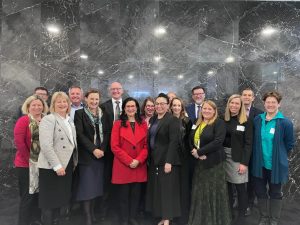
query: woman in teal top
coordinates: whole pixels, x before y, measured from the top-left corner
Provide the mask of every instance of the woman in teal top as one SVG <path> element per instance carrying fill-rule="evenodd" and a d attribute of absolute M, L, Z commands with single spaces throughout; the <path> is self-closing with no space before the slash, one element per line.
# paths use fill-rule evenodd
<path fill-rule="evenodd" d="M 280 217 L 282 201 L 282 184 L 288 180 L 288 154 L 294 145 L 293 123 L 285 117 L 279 110 L 280 104 L 282 97 L 277 91 L 264 93 L 263 99 L 266 112 L 257 116 L 254 120 L 254 134 L 252 160 L 252 174 L 254 178 L 255 191 L 258 198 L 258 206 L 260 213 L 260 218 L 259 225 L 277 225 Z M 267 190 L 267 184 L 269 188 Z"/>

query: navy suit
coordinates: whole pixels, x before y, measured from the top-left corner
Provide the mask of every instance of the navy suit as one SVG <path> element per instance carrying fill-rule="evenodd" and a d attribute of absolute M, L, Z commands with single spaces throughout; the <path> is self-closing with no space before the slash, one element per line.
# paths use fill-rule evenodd
<path fill-rule="evenodd" d="M 187 106 L 186 107 L 186 111 L 188 115 L 188 116 L 192 122 L 193 123 L 195 122 L 198 116 L 197 114 L 196 116 L 195 103 L 192 103 Z"/>

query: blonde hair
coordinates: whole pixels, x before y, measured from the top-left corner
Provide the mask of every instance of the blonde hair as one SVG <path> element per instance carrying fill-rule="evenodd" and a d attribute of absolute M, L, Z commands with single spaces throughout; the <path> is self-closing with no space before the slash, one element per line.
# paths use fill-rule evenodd
<path fill-rule="evenodd" d="M 224 120 L 226 121 L 230 121 L 231 115 L 229 108 L 229 105 L 232 100 L 236 98 L 240 99 L 241 106 L 238 115 L 238 120 L 240 124 L 247 122 L 247 117 L 245 107 L 242 100 L 241 95 L 235 94 L 234 94 L 230 96 L 227 102 L 226 108 L 225 111 L 225 115 Z"/>
<path fill-rule="evenodd" d="M 46 114 L 48 111 L 48 106 L 46 102 L 40 97 L 37 95 L 33 95 L 29 97 L 28 97 L 23 104 L 21 109 L 23 114 L 29 114 L 29 108 L 31 103 L 35 100 L 40 100 L 42 102 L 43 106 L 43 111 L 42 113 Z"/>
<path fill-rule="evenodd" d="M 60 92 L 55 92 L 52 97 L 50 107 L 50 111 L 51 113 L 55 112 L 55 103 L 58 97 L 59 98 L 63 98 L 67 100 L 68 104 L 67 114 L 69 114 L 71 109 L 71 102 L 69 98 L 66 93 L 59 91 Z"/>
<path fill-rule="evenodd" d="M 207 104 L 212 107 L 215 111 L 215 114 L 211 120 L 210 119 L 207 125 L 209 125 L 213 124 L 218 117 L 218 112 L 216 104 L 213 101 L 209 100 L 205 100 L 202 105 L 202 109 L 205 104 Z M 199 114 L 199 116 L 196 122 L 197 127 L 199 125 L 200 125 L 203 120 L 202 110 L 201 110 Z"/>
<path fill-rule="evenodd" d="M 180 117 L 178 118 L 182 119 L 185 118 L 186 113 L 185 108 L 185 107 L 184 103 L 182 99 L 177 97 L 174 97 L 171 101 L 170 105 L 170 109 L 173 115 L 172 107 L 174 100 L 178 100 L 181 104 L 181 108 Z"/>

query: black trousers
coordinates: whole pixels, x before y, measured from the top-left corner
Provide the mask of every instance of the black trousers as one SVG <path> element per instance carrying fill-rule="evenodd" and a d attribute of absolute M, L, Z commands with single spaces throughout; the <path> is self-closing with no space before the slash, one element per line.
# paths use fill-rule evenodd
<path fill-rule="evenodd" d="M 131 183 L 129 184 L 122 184 L 118 185 L 119 195 L 119 201 L 121 221 L 124 222 L 129 221 L 127 220 L 131 218 L 135 219 L 137 215 L 140 198 L 141 192 L 141 183 Z"/>
<path fill-rule="evenodd" d="M 39 220 L 40 220 L 40 210 L 38 207 L 38 193 L 34 194 L 29 194 L 29 168 L 17 167 L 16 170 L 18 178 L 19 192 L 20 197 L 19 212 L 18 221 L 18 225 L 29 225 L 32 221 Z"/>

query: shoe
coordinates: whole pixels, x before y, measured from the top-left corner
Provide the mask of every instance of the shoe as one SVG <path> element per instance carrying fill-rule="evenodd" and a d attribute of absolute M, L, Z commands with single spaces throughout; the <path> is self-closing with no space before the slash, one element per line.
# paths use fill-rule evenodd
<path fill-rule="evenodd" d="M 249 207 L 247 207 L 246 212 L 245 210 L 244 216 L 246 216 L 246 217 L 251 215 L 251 208 Z"/>

